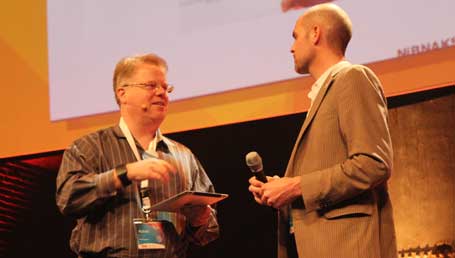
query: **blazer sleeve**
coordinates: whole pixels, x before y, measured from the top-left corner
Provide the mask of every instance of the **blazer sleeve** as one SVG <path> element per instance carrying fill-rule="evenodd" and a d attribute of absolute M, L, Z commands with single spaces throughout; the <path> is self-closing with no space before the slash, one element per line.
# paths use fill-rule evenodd
<path fill-rule="evenodd" d="M 330 167 L 307 174 L 303 174 L 301 178 L 301 189 L 306 209 L 311 210 L 329 208 L 343 201 L 354 198 L 386 181 L 390 176 L 392 165 L 392 148 L 390 135 L 388 127 L 387 104 L 379 81 L 372 71 L 362 66 L 353 66 L 337 76 L 331 90 L 337 95 L 334 108 L 337 113 L 339 127 L 333 132 L 339 134 L 346 147 L 347 159 Z"/>

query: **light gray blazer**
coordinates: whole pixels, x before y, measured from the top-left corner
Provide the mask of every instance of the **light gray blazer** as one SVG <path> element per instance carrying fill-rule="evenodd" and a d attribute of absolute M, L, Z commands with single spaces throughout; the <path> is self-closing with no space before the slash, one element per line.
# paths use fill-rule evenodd
<path fill-rule="evenodd" d="M 387 190 L 387 181 L 392 171 L 392 146 L 388 126 L 387 104 L 380 82 L 373 72 L 367 67 L 359 65 L 349 65 L 338 72 L 330 75 L 320 90 L 305 120 L 297 139 L 288 164 L 285 177 L 301 176 L 302 197 L 295 201 L 291 206 L 281 210 L 279 214 L 278 249 L 279 258 L 287 257 L 286 252 L 289 216 L 291 214 L 299 258 L 386 258 L 397 257 L 395 232 L 391 205 Z"/>

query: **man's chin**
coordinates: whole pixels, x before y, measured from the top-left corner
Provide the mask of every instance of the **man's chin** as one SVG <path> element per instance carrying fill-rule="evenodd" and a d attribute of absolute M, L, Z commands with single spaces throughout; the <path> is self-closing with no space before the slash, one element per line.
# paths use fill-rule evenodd
<path fill-rule="evenodd" d="M 165 115 L 152 115 L 154 116 L 150 116 L 146 119 L 150 121 L 148 122 L 153 122 L 155 124 L 160 124 L 164 121 L 165 117 Z"/>
<path fill-rule="evenodd" d="M 295 70 L 296 72 L 300 74 L 306 74 L 310 73 L 308 71 L 308 69 L 305 69 L 301 67 L 297 67 L 296 65 Z"/>
<path fill-rule="evenodd" d="M 167 114 L 167 108 L 153 108 L 152 110 L 148 110 L 146 116 L 156 123 L 157 122 L 161 123 L 165 118 Z"/>

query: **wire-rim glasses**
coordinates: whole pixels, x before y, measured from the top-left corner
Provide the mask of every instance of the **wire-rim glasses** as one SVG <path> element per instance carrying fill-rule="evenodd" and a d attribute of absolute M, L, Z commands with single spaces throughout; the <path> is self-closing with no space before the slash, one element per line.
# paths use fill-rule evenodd
<path fill-rule="evenodd" d="M 156 91 L 158 87 L 162 88 L 166 93 L 171 93 L 174 89 L 174 87 L 175 86 L 164 83 L 149 82 L 147 83 L 143 83 L 125 84 L 120 87 L 137 87 L 145 89 L 151 91 Z"/>

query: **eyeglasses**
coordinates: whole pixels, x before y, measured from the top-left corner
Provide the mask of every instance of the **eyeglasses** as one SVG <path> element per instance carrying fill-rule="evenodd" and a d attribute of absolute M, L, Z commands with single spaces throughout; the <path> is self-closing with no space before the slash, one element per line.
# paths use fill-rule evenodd
<path fill-rule="evenodd" d="M 174 86 L 164 83 L 163 84 L 155 82 L 150 82 L 146 83 L 142 83 L 130 84 L 125 84 L 120 87 L 138 87 L 142 88 L 146 90 L 152 91 L 156 91 L 158 87 L 162 88 L 166 93 L 170 93 L 174 90 Z"/>

